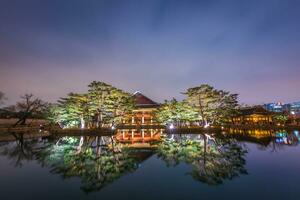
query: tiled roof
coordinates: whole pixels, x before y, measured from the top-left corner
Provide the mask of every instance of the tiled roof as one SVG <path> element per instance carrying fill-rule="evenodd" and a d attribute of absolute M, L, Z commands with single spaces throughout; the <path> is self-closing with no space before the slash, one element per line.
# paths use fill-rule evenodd
<path fill-rule="evenodd" d="M 140 92 L 135 92 L 133 96 L 134 96 L 135 100 L 136 106 L 140 108 L 155 108 L 159 106 L 159 104 L 150 99 L 144 95 Z"/>
<path fill-rule="evenodd" d="M 250 115 L 255 114 L 266 115 L 270 115 L 274 113 L 268 111 L 261 106 L 253 106 L 255 107 L 242 108 L 240 111 L 240 115 Z"/>

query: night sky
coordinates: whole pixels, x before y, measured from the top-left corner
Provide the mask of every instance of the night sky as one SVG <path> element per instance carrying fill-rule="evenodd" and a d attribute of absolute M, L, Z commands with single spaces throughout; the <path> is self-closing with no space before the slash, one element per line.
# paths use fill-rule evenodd
<path fill-rule="evenodd" d="M 280 101 L 291 102 L 300 100 L 300 0 L 235 0 L 186 1 L 180 0 L 138 0 L 134 1 L 120 0 L 81 0 L 48 0 L 0 0 L 0 90 L 8 97 L 7 104 L 14 103 L 24 92 L 30 92 L 48 101 L 54 101 L 72 91 L 83 92 L 87 90 L 88 83 L 94 80 L 103 81 L 130 92 L 138 90 L 158 102 L 175 97 L 181 99 L 181 94 L 186 88 L 208 83 L 220 89 L 224 89 L 240 94 L 240 102 L 255 104 Z"/>

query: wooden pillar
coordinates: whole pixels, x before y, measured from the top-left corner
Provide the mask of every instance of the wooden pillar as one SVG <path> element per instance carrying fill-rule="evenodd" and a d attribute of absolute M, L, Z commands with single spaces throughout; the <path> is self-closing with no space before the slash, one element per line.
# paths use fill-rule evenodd
<path fill-rule="evenodd" d="M 144 129 L 142 129 L 142 139 L 144 139 Z"/>
<path fill-rule="evenodd" d="M 122 130 L 122 137 L 123 141 L 125 138 L 125 132 L 126 131 Z"/>
<path fill-rule="evenodd" d="M 132 116 L 132 124 L 134 124 L 135 123 L 134 116 Z"/>
<path fill-rule="evenodd" d="M 132 138 L 134 138 L 134 130 L 131 131 Z"/>

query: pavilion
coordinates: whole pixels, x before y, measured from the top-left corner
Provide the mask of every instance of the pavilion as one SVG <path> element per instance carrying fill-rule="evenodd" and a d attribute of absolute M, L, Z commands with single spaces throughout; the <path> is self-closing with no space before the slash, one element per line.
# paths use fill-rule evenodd
<path fill-rule="evenodd" d="M 236 124 L 272 124 L 273 122 L 273 117 L 274 113 L 269 111 L 265 109 L 261 106 L 256 106 L 252 107 L 249 107 L 240 109 L 238 115 L 232 118 L 233 123 Z"/>
<path fill-rule="evenodd" d="M 154 113 L 155 111 L 160 105 L 154 101 L 142 94 L 142 93 L 138 91 L 133 94 L 133 95 L 135 103 L 135 108 L 132 113 L 131 115 L 126 116 L 123 120 L 123 124 L 126 125 L 156 125 L 158 124 L 155 119 Z"/>

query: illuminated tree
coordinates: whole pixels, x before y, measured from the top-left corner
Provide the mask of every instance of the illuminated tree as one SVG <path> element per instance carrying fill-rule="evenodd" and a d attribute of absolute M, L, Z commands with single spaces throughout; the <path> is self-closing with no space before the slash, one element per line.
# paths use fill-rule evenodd
<path fill-rule="evenodd" d="M 91 110 L 94 111 L 96 118 L 96 127 L 102 126 L 103 123 L 119 122 L 122 117 L 123 117 L 125 113 L 131 112 L 134 106 L 134 101 L 131 95 L 123 91 L 103 82 L 98 82 L 94 81 L 89 84 L 89 96 L 91 100 Z"/>
<path fill-rule="evenodd" d="M 114 88 L 110 85 L 103 82 L 96 81 L 92 81 L 88 86 L 89 87 L 88 94 L 91 100 L 91 105 L 90 103 L 91 109 L 95 114 L 96 120 L 96 127 L 101 127 L 103 123 L 104 118 L 107 113 L 105 111 L 105 106 L 107 99 L 111 92 Z"/>
<path fill-rule="evenodd" d="M 231 94 L 228 92 L 220 90 L 216 96 L 216 100 L 214 104 L 213 106 L 212 104 L 212 109 L 209 115 L 209 120 L 210 118 L 211 123 L 217 123 L 221 124 L 230 122 L 230 119 L 238 113 L 238 109 L 237 109 L 239 105 L 237 100 L 238 96 L 237 94 Z"/>
<path fill-rule="evenodd" d="M 60 104 L 54 103 L 56 104 L 50 104 L 48 105 L 46 110 L 45 111 L 45 115 L 47 120 L 48 120 L 52 123 L 59 123 L 63 120 L 61 118 L 62 108 L 58 105 Z"/>
<path fill-rule="evenodd" d="M 159 122 L 167 124 L 168 123 L 173 123 L 177 125 L 177 126 L 181 126 L 183 123 L 197 121 L 198 117 L 198 113 L 197 113 L 196 109 L 192 108 L 186 101 L 179 102 L 175 99 L 170 100 L 172 101 L 166 101 L 159 107 L 155 113 L 156 117 Z"/>
<path fill-rule="evenodd" d="M 126 114 L 131 113 L 135 105 L 132 95 L 122 91 L 122 90 L 114 88 L 115 89 L 112 89 L 109 96 L 107 97 L 105 107 L 106 111 L 109 113 L 108 118 L 109 121 L 112 122 L 116 123 L 121 122 L 121 120 L 124 116 Z"/>
<path fill-rule="evenodd" d="M 68 127 L 75 127 L 80 125 L 81 128 L 90 127 L 101 127 L 105 124 L 114 123 L 118 123 L 120 120 L 126 113 L 130 113 L 134 107 L 134 101 L 132 95 L 129 94 L 106 83 L 94 81 L 88 85 L 89 89 L 87 94 L 81 94 L 71 93 L 66 97 L 59 100 L 57 104 L 53 104 L 49 107 L 48 112 L 48 119 L 53 122 L 57 122 L 64 125 Z"/>
<path fill-rule="evenodd" d="M 274 116 L 275 121 L 279 123 L 286 124 L 287 120 L 288 122 L 289 117 L 286 115 L 282 113 L 279 113 Z"/>
<path fill-rule="evenodd" d="M 238 104 L 237 97 L 239 96 L 236 94 L 231 94 L 228 92 L 214 89 L 211 85 L 204 84 L 197 87 L 187 89 L 187 90 L 184 94 L 188 95 L 186 100 L 192 107 L 196 108 L 199 114 L 199 119 L 203 125 L 207 125 L 210 123 L 218 123 L 223 122 L 230 118 L 234 114 Z"/>
<path fill-rule="evenodd" d="M 58 121 L 69 127 L 79 125 L 83 128 L 90 122 L 91 116 L 90 102 L 87 94 L 83 94 L 69 93 L 67 97 L 66 98 L 62 98 L 58 101 L 58 105 L 53 106 L 52 109 L 52 116 L 50 116 L 50 119 L 53 118 Z"/>

